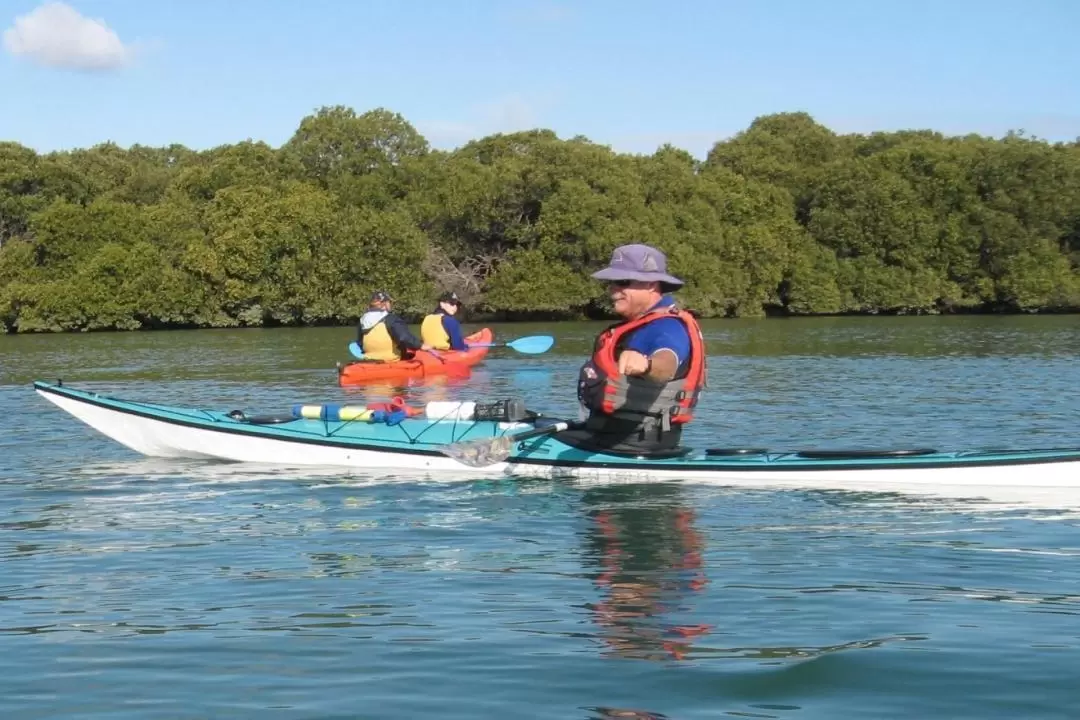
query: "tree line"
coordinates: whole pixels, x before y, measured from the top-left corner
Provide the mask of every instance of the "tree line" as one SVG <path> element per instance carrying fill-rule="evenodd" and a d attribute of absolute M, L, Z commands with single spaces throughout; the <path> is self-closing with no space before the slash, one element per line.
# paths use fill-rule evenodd
<path fill-rule="evenodd" d="M 713 146 L 704 161 L 668 144 L 649 155 L 619 153 L 581 137 L 561 139 L 548 130 L 491 135 L 450 151 L 437 150 L 402 116 L 381 108 L 364 113 L 336 105 L 308 115 L 280 149 L 253 140 L 197 152 L 183 146 L 119 148 L 115 143 L 42 155 L 15 142 L 0 143 L 0 329 L 11 332 L 354 323 L 374 289 L 388 289 L 406 315 L 424 313 L 441 290 L 456 290 L 472 314 L 509 318 L 603 317 L 608 310 L 602 287 L 588 277 L 620 243 L 645 242 L 666 250 L 671 271 L 688 281 L 680 299 L 704 317 L 832 314 L 990 312 L 1076 312 L 1080 303 L 1080 142 L 1051 143 L 1016 132 L 999 139 L 918 131 L 838 135 L 801 112 L 760 116 L 744 131 Z"/>

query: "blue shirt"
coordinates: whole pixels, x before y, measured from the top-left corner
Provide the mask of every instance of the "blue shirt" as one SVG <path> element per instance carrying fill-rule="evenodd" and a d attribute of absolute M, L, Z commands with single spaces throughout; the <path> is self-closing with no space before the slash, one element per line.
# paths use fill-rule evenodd
<path fill-rule="evenodd" d="M 442 326 L 449 336 L 450 350 L 464 350 L 468 349 L 462 334 L 461 325 L 457 319 L 442 312 Z"/>
<path fill-rule="evenodd" d="M 676 355 L 680 374 L 688 366 L 691 350 L 691 339 L 687 328 L 682 321 L 674 317 L 664 317 L 650 322 L 633 331 L 625 344 L 624 349 L 634 350 L 648 357 L 660 349 L 670 350 Z M 652 309 L 668 307 L 674 304 L 674 299 L 665 295 Z"/>

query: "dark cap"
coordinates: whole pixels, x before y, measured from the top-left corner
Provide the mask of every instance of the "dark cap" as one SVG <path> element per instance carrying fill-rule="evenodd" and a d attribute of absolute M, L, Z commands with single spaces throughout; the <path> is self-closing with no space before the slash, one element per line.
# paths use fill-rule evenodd
<path fill-rule="evenodd" d="M 382 290 L 378 290 L 373 293 L 371 297 L 371 302 L 392 302 L 393 300 L 389 293 Z"/>
<path fill-rule="evenodd" d="M 438 302 L 444 302 L 454 304 L 460 306 L 462 303 L 459 297 L 456 292 L 451 291 L 449 292 L 445 292 L 438 297 Z"/>

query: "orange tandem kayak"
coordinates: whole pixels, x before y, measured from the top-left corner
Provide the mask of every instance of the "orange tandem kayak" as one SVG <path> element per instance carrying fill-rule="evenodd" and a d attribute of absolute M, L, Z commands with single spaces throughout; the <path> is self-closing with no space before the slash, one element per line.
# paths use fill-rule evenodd
<path fill-rule="evenodd" d="M 359 385 L 375 381 L 418 378 L 462 372 L 482 361 L 489 351 L 490 347 L 472 347 L 465 351 L 439 351 L 435 352 L 417 351 L 412 359 L 388 362 L 358 360 L 339 367 L 338 381 L 341 386 Z M 493 334 L 489 328 L 484 328 L 464 338 L 467 344 L 492 342 Z"/>

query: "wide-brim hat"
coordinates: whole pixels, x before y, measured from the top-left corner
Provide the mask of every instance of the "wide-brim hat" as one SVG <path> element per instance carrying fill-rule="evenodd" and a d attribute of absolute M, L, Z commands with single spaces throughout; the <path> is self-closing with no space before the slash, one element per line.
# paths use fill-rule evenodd
<path fill-rule="evenodd" d="M 667 273 L 667 263 L 665 254 L 659 250 L 650 246 L 641 244 L 630 244 L 617 247 L 612 253 L 608 266 L 592 274 L 593 279 L 608 281 L 631 280 L 650 282 L 659 282 L 673 289 L 681 288 L 685 282 Z"/>

